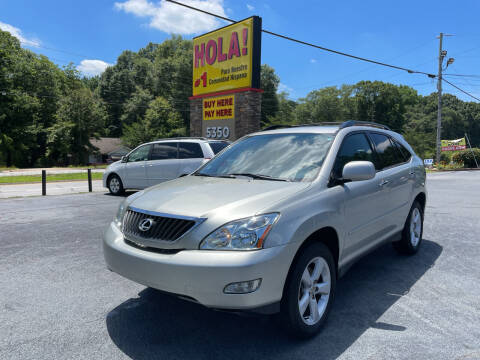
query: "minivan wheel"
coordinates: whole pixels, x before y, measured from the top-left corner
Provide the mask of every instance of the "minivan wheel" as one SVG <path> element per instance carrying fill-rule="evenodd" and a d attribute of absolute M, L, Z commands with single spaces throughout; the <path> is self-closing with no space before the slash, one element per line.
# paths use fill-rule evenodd
<path fill-rule="evenodd" d="M 402 232 L 402 239 L 393 243 L 394 248 L 400 253 L 410 255 L 415 254 L 418 250 L 421 244 L 423 231 L 423 213 L 421 205 L 416 201 L 412 204 L 412 207 L 408 216 Z"/>
<path fill-rule="evenodd" d="M 325 322 L 331 307 L 334 297 L 336 282 L 336 270 L 332 254 L 324 244 L 320 243 L 314 243 L 304 249 L 294 264 L 286 284 L 282 301 L 280 317 L 283 325 L 285 329 L 295 336 L 305 338 L 311 337 L 317 333 Z"/>
<path fill-rule="evenodd" d="M 119 195 L 123 193 L 124 191 L 123 185 L 121 180 L 118 175 L 114 174 L 109 177 L 108 182 L 108 188 L 111 194 L 114 195 Z"/>

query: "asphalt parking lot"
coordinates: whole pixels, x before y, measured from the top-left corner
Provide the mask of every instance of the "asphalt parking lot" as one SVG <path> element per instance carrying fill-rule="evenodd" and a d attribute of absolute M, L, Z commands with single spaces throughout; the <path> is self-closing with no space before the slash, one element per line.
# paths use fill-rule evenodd
<path fill-rule="evenodd" d="M 101 247 L 101 234 L 113 216 L 121 199 L 100 193 L 0 200 L 0 359 L 309 359 L 480 359 L 480 172 L 441 173 L 428 176 L 429 199 L 427 205 L 423 247 L 415 257 L 398 256 L 388 244 L 356 264 L 338 283 L 337 296 L 329 321 L 320 335 L 308 341 L 296 341 L 285 336 L 272 317 L 243 317 L 209 310 L 198 305 L 164 295 L 136 284 L 106 270 Z"/>

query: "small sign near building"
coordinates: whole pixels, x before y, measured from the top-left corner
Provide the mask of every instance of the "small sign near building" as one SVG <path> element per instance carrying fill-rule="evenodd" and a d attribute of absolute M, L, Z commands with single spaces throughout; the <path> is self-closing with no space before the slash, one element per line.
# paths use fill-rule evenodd
<path fill-rule="evenodd" d="M 441 151 L 450 151 L 465 150 L 466 148 L 466 141 L 464 136 L 463 138 L 452 140 L 441 140 Z"/>
<path fill-rule="evenodd" d="M 428 167 L 432 167 L 433 165 L 433 159 L 424 159 L 424 166 Z"/>

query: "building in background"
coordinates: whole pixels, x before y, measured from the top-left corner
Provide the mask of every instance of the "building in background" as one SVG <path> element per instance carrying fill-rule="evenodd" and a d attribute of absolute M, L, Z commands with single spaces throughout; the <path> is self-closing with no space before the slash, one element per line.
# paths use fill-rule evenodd
<path fill-rule="evenodd" d="M 89 164 L 99 164 L 110 163 L 121 159 L 121 157 L 127 154 L 131 149 L 123 145 L 120 138 L 116 138 L 100 137 L 99 139 L 91 138 L 89 142 L 93 145 L 94 149 L 89 155 L 89 159 L 88 160 Z"/>

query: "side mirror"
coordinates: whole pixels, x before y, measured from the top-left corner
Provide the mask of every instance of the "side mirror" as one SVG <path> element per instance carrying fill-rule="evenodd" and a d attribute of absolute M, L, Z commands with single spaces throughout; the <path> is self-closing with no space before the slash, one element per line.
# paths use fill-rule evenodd
<path fill-rule="evenodd" d="M 373 163 L 369 161 L 351 161 L 346 164 L 343 169 L 342 175 L 343 181 L 359 181 L 368 180 L 374 178 L 376 173 Z"/>
<path fill-rule="evenodd" d="M 127 162 L 128 161 L 128 157 L 126 156 L 122 156 L 121 161 L 123 163 Z"/>

